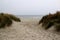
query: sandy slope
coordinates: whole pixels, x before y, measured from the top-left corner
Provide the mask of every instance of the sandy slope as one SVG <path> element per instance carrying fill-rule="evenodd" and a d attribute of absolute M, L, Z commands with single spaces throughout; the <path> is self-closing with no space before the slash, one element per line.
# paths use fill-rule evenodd
<path fill-rule="evenodd" d="M 21 17 L 22 22 L 14 22 L 13 20 L 13 25 L 12 23 L 11 27 L 7 27 L 4 29 L 0 29 L 0 40 L 60 40 L 60 33 L 55 32 L 51 30 L 45 30 L 41 28 L 41 25 L 38 25 L 38 22 L 40 19 L 36 17 L 29 18 L 25 18 Z"/>

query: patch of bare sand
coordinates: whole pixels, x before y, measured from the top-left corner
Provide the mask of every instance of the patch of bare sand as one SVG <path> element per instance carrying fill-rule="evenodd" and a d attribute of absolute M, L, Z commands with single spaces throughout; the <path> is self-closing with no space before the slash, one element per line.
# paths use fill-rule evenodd
<path fill-rule="evenodd" d="M 12 27 L 7 27 L 3 29 L 0 29 L 0 40 L 60 40 L 60 34 L 57 33 L 51 30 L 45 30 L 41 28 L 41 25 L 38 25 L 38 23 L 40 19 L 38 18 L 33 17 L 31 18 L 22 18 L 24 17 L 21 18 L 22 22 L 12 22 L 14 23 L 10 26 Z"/>

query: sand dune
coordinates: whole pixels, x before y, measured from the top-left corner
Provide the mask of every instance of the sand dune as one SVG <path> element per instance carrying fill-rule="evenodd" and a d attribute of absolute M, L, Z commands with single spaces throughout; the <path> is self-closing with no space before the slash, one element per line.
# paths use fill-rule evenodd
<path fill-rule="evenodd" d="M 7 27 L 3 29 L 0 29 L 0 40 L 60 40 L 60 33 L 55 32 L 52 30 L 45 30 L 41 28 L 41 25 L 38 25 L 38 23 L 40 19 L 41 18 L 36 17 L 26 18 L 21 17 L 22 22 L 14 22 L 13 20 L 13 25 L 12 23 L 11 27 Z"/>

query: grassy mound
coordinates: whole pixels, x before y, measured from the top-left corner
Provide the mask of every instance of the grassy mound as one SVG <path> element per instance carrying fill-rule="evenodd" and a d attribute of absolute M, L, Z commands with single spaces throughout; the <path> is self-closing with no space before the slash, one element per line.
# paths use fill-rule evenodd
<path fill-rule="evenodd" d="M 10 14 L 8 14 L 0 13 L 0 28 L 4 28 L 6 26 L 10 26 L 12 24 L 12 20 L 19 22 L 21 22 L 21 20 L 15 16 Z"/>
<path fill-rule="evenodd" d="M 4 16 L 8 17 L 13 20 L 19 22 L 21 22 L 21 20 L 15 16 L 10 14 L 4 14 Z"/>
<path fill-rule="evenodd" d="M 39 22 L 40 25 L 42 22 L 42 26 L 43 28 L 43 25 L 46 30 L 53 26 L 54 24 L 57 31 L 59 30 L 60 32 L 60 26 L 59 28 L 60 25 L 60 12 L 58 10 L 56 13 L 43 16 L 41 20 Z M 58 24 L 59 24 L 59 25 L 55 25 Z"/>

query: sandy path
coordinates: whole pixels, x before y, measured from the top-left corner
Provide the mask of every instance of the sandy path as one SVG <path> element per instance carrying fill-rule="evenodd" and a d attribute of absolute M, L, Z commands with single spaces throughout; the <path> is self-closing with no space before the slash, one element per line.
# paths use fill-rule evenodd
<path fill-rule="evenodd" d="M 14 23 L 10 26 L 12 27 L 7 27 L 4 29 L 0 29 L 0 40 L 60 40 L 60 33 L 57 33 L 51 30 L 47 30 L 47 31 L 41 28 L 41 25 L 38 25 L 39 18 L 21 18 L 22 22 L 12 22 Z M 37 21 L 37 19 L 38 19 L 38 20 Z"/>

